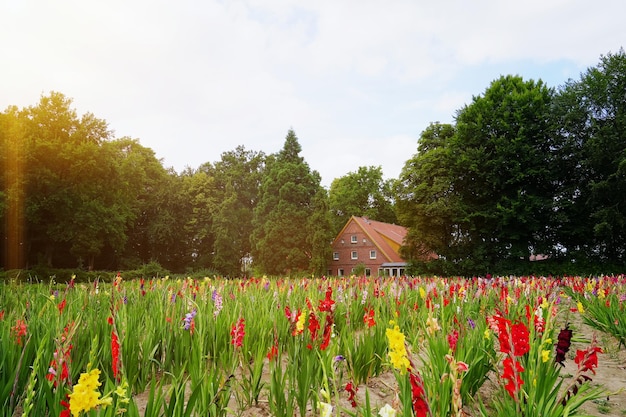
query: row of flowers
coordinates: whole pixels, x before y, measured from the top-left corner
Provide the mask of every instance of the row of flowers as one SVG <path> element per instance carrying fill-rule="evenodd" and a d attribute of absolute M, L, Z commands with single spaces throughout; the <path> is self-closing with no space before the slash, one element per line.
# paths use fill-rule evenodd
<path fill-rule="evenodd" d="M 26 415 L 79 416 L 97 409 L 101 415 L 140 415 L 135 398 L 140 392 L 150 393 L 143 415 L 228 415 L 229 410 L 256 407 L 264 397 L 273 416 L 349 414 L 347 415 L 460 416 L 471 410 L 478 415 L 573 416 L 585 402 L 604 394 L 601 388 L 591 384 L 602 350 L 592 336 L 582 348 L 570 351 L 572 337 L 578 327 L 569 322 L 578 315 L 588 322 L 610 318 L 616 338 L 622 332 L 626 282 L 623 276 L 550 278 L 540 277 L 370 279 L 354 277 L 338 278 L 222 280 L 161 279 L 126 281 L 120 276 L 112 283 L 25 285 L 5 285 L 0 295 L 0 369 L 13 371 L 0 373 L 1 415 L 11 415 L 20 404 Z M 397 381 L 388 396 L 371 405 L 368 384 L 390 370 Z M 497 381 L 501 391 L 483 404 L 481 387 L 490 378 Z M 573 359 L 578 369 L 570 379 L 561 375 L 564 362 Z"/>

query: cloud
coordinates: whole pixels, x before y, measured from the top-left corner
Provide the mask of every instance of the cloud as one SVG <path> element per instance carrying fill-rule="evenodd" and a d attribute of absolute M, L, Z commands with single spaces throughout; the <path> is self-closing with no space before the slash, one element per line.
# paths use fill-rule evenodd
<path fill-rule="evenodd" d="M 180 1 L 146 0 L 96 2 L 88 0 L 8 0 L 0 3 L 0 36 L 7 41 L 2 42 L 3 64 L 0 68 L 0 107 L 36 105 L 41 95 L 57 90 L 72 98 L 79 113 L 90 112 L 108 121 L 117 135 L 137 138 L 177 170 L 219 160 L 221 154 L 243 144 L 248 149 L 272 153 L 281 149 L 288 128 L 295 128 L 308 163 L 320 172 L 325 184 L 362 166 L 381 165 L 386 177 L 396 177 L 403 162 L 413 155 L 419 135 L 432 121 L 452 122 L 455 111 L 483 92 L 494 78 L 509 73 L 544 79 L 554 87 L 597 63 L 601 54 L 618 51 L 626 34 L 622 19 L 626 5 L 616 0 L 601 0 L 592 6 L 579 0 L 565 0 L 506 3 L 490 0 L 436 2 L 360 0 L 297 2 L 285 0 Z"/>

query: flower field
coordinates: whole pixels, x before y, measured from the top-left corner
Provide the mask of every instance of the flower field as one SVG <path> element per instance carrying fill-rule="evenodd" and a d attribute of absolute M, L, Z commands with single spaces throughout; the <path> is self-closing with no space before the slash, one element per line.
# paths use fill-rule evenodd
<path fill-rule="evenodd" d="M 616 373 L 625 368 L 624 349 L 626 342 L 626 277 L 620 276 L 547 278 L 537 277 L 460 278 L 414 277 L 372 279 L 363 277 L 229 280 L 209 277 L 203 280 L 161 278 L 127 281 L 120 276 L 113 282 L 27 284 L 0 283 L 0 417 L 8 416 L 305 416 L 525 416 L 626 415 L 625 372 L 607 376 L 602 367 L 608 363 Z"/>

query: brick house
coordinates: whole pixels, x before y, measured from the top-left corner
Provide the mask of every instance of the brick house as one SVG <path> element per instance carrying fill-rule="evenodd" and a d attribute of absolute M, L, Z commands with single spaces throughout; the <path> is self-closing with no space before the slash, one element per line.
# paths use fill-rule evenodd
<path fill-rule="evenodd" d="M 366 275 L 383 276 L 381 275 L 396 276 L 404 275 L 406 264 L 405 260 L 400 257 L 399 250 L 407 233 L 407 229 L 398 225 L 380 222 L 363 217 L 352 216 L 331 244 L 333 256 L 330 262 L 328 271 L 328 275 L 339 276 L 350 275 L 357 266 L 364 266 Z"/>

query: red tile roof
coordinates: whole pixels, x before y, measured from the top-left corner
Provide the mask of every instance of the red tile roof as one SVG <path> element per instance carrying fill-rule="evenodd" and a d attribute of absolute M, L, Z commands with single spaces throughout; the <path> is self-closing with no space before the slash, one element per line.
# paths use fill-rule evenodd
<path fill-rule="evenodd" d="M 405 262 L 398 253 L 399 248 L 402 244 L 407 233 L 407 229 L 401 226 L 393 224 L 385 223 L 369 219 L 365 217 L 359 217 L 353 216 L 350 220 L 354 220 L 369 237 L 390 262 Z"/>

